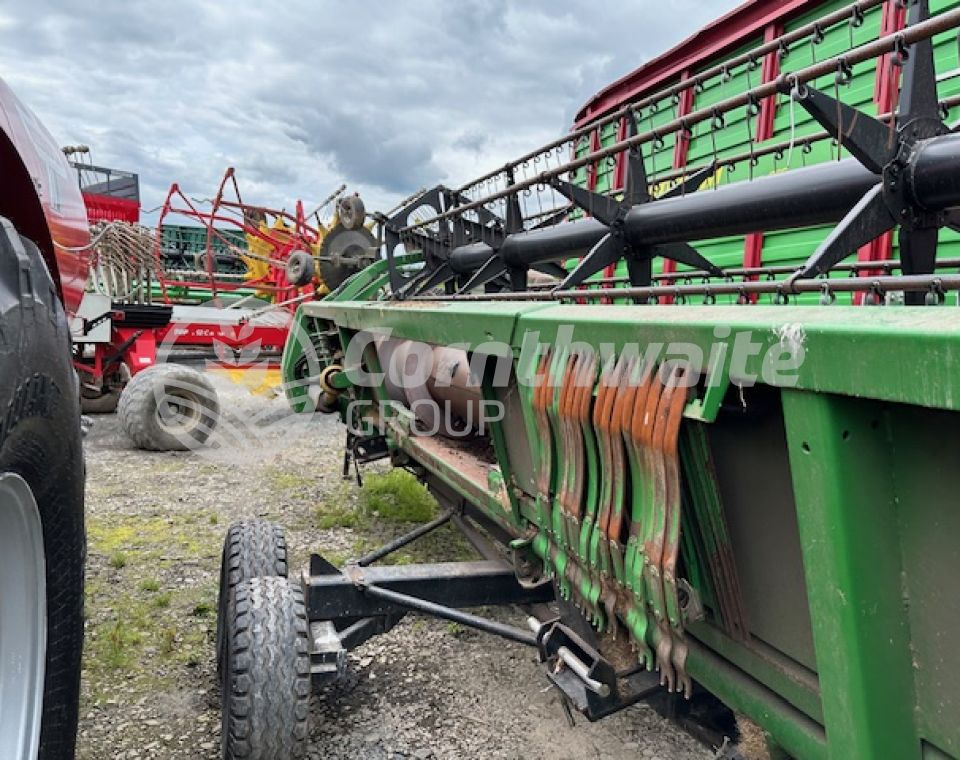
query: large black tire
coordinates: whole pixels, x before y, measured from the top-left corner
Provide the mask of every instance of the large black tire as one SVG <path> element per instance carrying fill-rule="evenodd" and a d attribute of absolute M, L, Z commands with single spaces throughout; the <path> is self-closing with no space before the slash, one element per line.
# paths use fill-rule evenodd
<path fill-rule="evenodd" d="M 81 412 L 84 414 L 110 414 L 116 411 L 120 396 L 120 391 L 112 390 L 95 397 L 88 397 L 81 394 L 80 401 Z"/>
<path fill-rule="evenodd" d="M 39 510 L 45 558 L 47 636 L 39 756 L 42 760 L 73 759 L 77 726 L 83 623 L 83 591 L 85 548 L 84 519 L 84 472 L 78 402 L 79 389 L 72 363 L 68 323 L 51 277 L 35 244 L 19 236 L 9 221 L 0 217 L 0 434 L 0 473 L 15 473 L 27 482 Z M 24 693 L 24 700 L 36 696 Z"/>
<path fill-rule="evenodd" d="M 292 760 L 305 757 L 309 726 L 310 666 L 307 633 L 308 628 L 301 587 L 282 577 L 260 577 L 245 581 L 236 587 L 228 605 L 224 664 L 222 678 L 222 739 L 224 760 Z"/>
<path fill-rule="evenodd" d="M 258 577 L 275 577 L 288 578 L 287 547 L 282 528 L 265 520 L 238 521 L 230 526 L 225 537 L 221 561 L 216 638 L 218 673 L 222 670 L 224 654 L 224 634 L 229 601 L 236 587 L 244 581 Z"/>
<path fill-rule="evenodd" d="M 215 390 L 205 376 L 187 367 L 175 364 L 158 364 L 136 374 L 123 390 L 119 400 L 118 413 L 122 427 L 138 448 L 158 451 L 185 450 L 195 448 L 205 442 L 215 427 L 219 418 L 219 404 Z"/>

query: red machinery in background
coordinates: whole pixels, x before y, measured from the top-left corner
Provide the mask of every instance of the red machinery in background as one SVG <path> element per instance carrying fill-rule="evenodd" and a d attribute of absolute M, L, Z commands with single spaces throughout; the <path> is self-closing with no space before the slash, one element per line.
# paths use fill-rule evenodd
<path fill-rule="evenodd" d="M 139 178 L 137 174 L 93 165 L 90 161 L 90 150 L 86 145 L 64 147 L 63 151 L 72 167 L 76 170 L 80 189 L 90 224 L 103 221 L 121 221 L 138 224 L 140 216 Z"/>
<path fill-rule="evenodd" d="M 125 389 L 161 359 L 191 355 L 235 370 L 277 361 L 288 334 L 293 312 L 301 302 L 321 297 L 377 257 L 376 240 L 364 225 L 365 211 L 357 195 L 341 198 L 342 186 L 308 215 L 298 200 L 293 213 L 243 202 L 232 167 L 226 171 L 214 198 L 205 202 L 190 198 L 174 183 L 168 192 L 155 229 L 134 223 L 139 214 L 137 175 L 74 161 L 91 219 L 95 221 L 88 288 L 74 321 L 75 363 L 80 374 L 83 409 L 91 414 L 123 409 Z M 205 386 L 203 394 L 189 403 L 203 405 L 203 398 L 215 396 L 213 389 Z M 340 198 L 327 224 L 319 213 Z M 178 215 L 191 222 L 184 226 L 169 224 Z M 207 381 L 198 374 L 193 383 L 202 387 Z"/>

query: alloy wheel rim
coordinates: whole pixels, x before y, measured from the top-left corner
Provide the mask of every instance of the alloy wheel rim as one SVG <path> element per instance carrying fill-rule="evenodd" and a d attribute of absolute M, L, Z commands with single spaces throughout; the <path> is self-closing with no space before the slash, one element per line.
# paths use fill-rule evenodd
<path fill-rule="evenodd" d="M 32 760 L 38 753 L 42 711 L 47 635 L 45 558 L 42 527 L 38 506 L 30 488 L 23 478 L 13 473 L 0 473 L 0 706 L 0 757 Z"/>

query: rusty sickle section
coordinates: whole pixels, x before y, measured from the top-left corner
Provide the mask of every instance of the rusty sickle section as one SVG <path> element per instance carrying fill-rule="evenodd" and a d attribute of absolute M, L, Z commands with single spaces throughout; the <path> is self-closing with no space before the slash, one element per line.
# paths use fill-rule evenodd
<path fill-rule="evenodd" d="M 563 597 L 572 600 L 594 626 L 615 636 L 622 623 L 642 663 L 649 669 L 657 668 L 667 689 L 690 694 L 691 682 L 685 670 L 687 647 L 677 578 L 683 498 L 679 436 L 687 394 L 685 379 L 689 370 L 678 364 L 650 366 L 634 356 L 611 357 L 600 367 L 600 357 L 591 351 L 546 350 L 538 361 L 539 384 L 533 391 L 533 407 L 536 423 L 548 439 L 541 448 L 537 473 L 538 503 L 551 540 L 546 554 Z"/>
<path fill-rule="evenodd" d="M 573 458 L 574 443 L 569 410 L 573 393 L 572 380 L 576 369 L 577 359 L 575 355 L 569 355 L 560 361 L 561 380 L 559 386 L 559 396 L 557 404 L 557 417 L 560 446 L 558 461 L 558 490 L 554 507 L 557 511 L 556 522 L 561 544 L 568 552 L 574 543 L 570 540 L 572 527 L 569 518 L 572 512 L 572 484 L 574 463 Z"/>
<path fill-rule="evenodd" d="M 578 554 L 588 572 L 581 590 L 589 612 L 591 622 L 599 628 L 605 625 L 604 615 L 600 612 L 601 577 L 591 560 L 592 541 L 598 517 L 597 493 L 596 434 L 592 425 L 593 393 L 599 367 L 599 358 L 594 352 L 586 352 L 580 364 L 581 372 L 577 374 L 578 390 L 575 398 L 574 413 L 578 422 L 583 445 L 580 451 L 584 465 L 578 475 L 582 497 L 582 519 Z"/>
<path fill-rule="evenodd" d="M 674 392 L 673 385 L 662 383 L 661 372 L 655 374 L 655 384 L 660 390 L 658 402 L 652 414 L 652 436 L 648 447 L 652 467 L 653 481 L 653 497 L 650 512 L 650 523 L 647 535 L 644 575 L 655 626 L 653 630 L 658 669 L 661 673 L 661 682 L 672 691 L 676 682 L 671 659 L 672 642 L 666 618 L 662 579 L 662 569 L 666 523 L 666 468 L 663 452 L 663 442 L 665 437 L 670 405 Z"/>
<path fill-rule="evenodd" d="M 709 532 L 709 539 L 704 542 L 710 549 L 707 559 L 721 605 L 721 616 L 726 630 L 734 639 L 745 640 L 748 635 L 745 609 L 731 542 L 720 497 L 721 492 L 712 455 L 705 431 L 701 425 L 692 426 L 689 437 L 693 457 L 706 484 L 701 497 L 694 503 L 700 507 L 697 523 L 700 532 Z"/>
<path fill-rule="evenodd" d="M 533 396 L 533 407 L 537 426 L 548 438 L 550 428 L 546 408 L 547 376 L 552 354 L 548 347 L 538 361 L 537 378 Z M 539 447 L 540 456 L 537 479 L 538 499 L 549 500 L 551 477 L 551 448 L 547 439 L 546 444 Z"/>
<path fill-rule="evenodd" d="M 659 388 L 654 381 L 656 374 L 651 367 L 643 367 L 629 422 L 624 419 L 624 432 L 634 474 L 631 491 L 631 521 L 625 558 L 625 583 L 633 594 L 634 606 L 628 614 L 626 622 L 639 655 L 649 671 L 655 667 L 655 659 L 648 645 L 647 634 L 649 623 L 647 612 L 647 598 L 644 576 L 644 569 L 646 565 L 646 535 L 650 520 L 648 514 L 651 501 L 653 476 L 648 447 L 652 432 L 650 408 L 652 403 L 654 410 L 659 399 Z"/>
<path fill-rule="evenodd" d="M 673 640 L 672 663 L 677 677 L 676 690 L 681 691 L 689 698 L 693 686 L 685 670 L 685 665 L 688 648 L 684 637 L 676 574 L 680 535 L 681 503 L 680 463 L 678 446 L 680 425 L 686 400 L 685 370 L 679 366 L 675 366 L 668 381 L 673 387 L 673 395 L 669 404 L 667 421 L 662 447 L 665 470 L 665 518 L 666 531 L 661 573 L 663 582 L 667 616 Z"/>

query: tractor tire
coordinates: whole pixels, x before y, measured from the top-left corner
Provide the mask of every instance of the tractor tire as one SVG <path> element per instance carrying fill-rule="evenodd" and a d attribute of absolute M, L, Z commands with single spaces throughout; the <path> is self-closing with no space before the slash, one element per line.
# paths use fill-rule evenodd
<path fill-rule="evenodd" d="M 4 410 L 0 426 L 0 641 L 4 645 L 0 666 L 0 757 L 60 760 L 74 758 L 77 726 L 83 629 L 83 591 L 85 551 L 84 512 L 84 467 L 81 440 L 78 380 L 72 365 L 69 327 L 53 281 L 36 245 L 19 235 L 11 223 L 0 216 L 0 409 Z"/>
<path fill-rule="evenodd" d="M 124 389 L 119 399 L 118 412 L 122 427 L 137 447 L 146 450 L 164 451 L 193 449 L 204 443 L 212 432 L 219 418 L 219 404 L 216 393 L 208 379 L 194 370 L 177 364 L 163 364 L 150 367 L 134 376 Z"/>
<path fill-rule="evenodd" d="M 110 414 L 115 412 L 119 403 L 120 391 L 114 390 L 104 393 L 97 397 L 88 397 L 81 394 L 80 401 L 80 406 L 82 414 Z"/>
<path fill-rule="evenodd" d="M 305 757 L 309 731 L 310 661 L 308 646 L 308 626 L 302 591 L 299 585 L 279 577 L 260 577 L 245 581 L 237 586 L 228 604 L 222 684 L 222 728 L 223 758 L 227 760 L 289 760 Z"/>
<path fill-rule="evenodd" d="M 243 582 L 258 577 L 273 577 L 288 578 L 287 546 L 282 528 L 265 520 L 239 521 L 231 525 L 225 537 L 221 562 L 216 637 L 217 661 L 218 672 L 222 672 L 224 653 L 224 636 L 229 601 L 236 587 Z"/>

